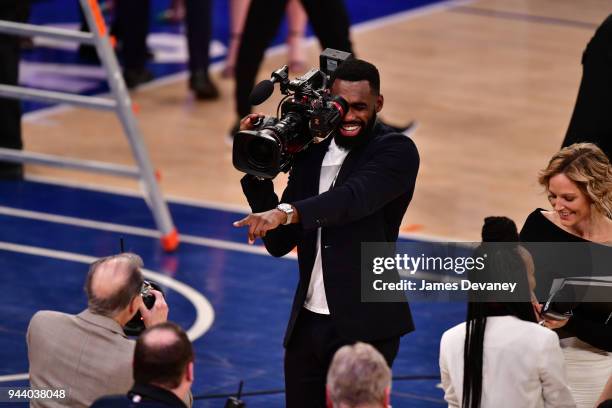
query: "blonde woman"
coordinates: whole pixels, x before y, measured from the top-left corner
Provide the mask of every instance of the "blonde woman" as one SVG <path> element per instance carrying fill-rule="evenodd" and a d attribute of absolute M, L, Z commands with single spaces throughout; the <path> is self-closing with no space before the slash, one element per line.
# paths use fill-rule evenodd
<path fill-rule="evenodd" d="M 529 215 L 520 234 L 521 242 L 573 243 L 587 243 L 596 245 L 583 246 L 584 250 L 601 252 L 608 260 L 612 253 L 612 168 L 606 155 L 593 143 L 577 143 L 562 149 L 551 158 L 547 167 L 540 173 L 539 182 L 546 190 L 552 209 L 537 209 Z M 555 320 L 543 317 L 542 324 L 548 328 L 556 330 L 561 340 L 561 344 L 566 362 L 568 383 L 579 408 L 594 406 L 612 370 L 612 322 L 602 303 L 581 303 L 573 308 L 571 317 L 564 320 Z M 546 254 L 540 251 L 533 252 L 538 293 L 541 302 L 549 289 L 553 278 L 590 275 L 590 258 L 581 258 L 572 253 L 561 251 L 554 245 L 548 245 Z"/>

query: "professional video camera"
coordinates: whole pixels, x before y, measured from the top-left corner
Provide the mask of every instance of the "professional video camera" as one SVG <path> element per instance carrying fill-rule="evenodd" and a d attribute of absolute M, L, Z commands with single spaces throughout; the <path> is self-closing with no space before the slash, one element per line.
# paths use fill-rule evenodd
<path fill-rule="evenodd" d="M 352 54 L 327 48 L 320 56 L 320 69 L 313 68 L 304 75 L 289 81 L 287 65 L 273 72 L 270 80 L 265 80 L 256 85 L 250 96 L 251 105 L 257 105 L 264 102 L 273 92 L 275 83 L 279 83 L 281 93 L 286 95 L 279 104 L 280 118 L 266 117 L 255 124 L 256 130 L 240 131 L 235 135 L 233 145 L 233 166 L 240 171 L 262 178 L 273 178 L 281 171 L 290 171 L 294 154 L 304 150 L 312 143 L 318 143 L 327 138 L 341 123 L 344 116 L 348 109 L 348 103 L 342 97 L 329 95 L 329 79 L 334 70 L 347 59 L 352 58 Z"/>

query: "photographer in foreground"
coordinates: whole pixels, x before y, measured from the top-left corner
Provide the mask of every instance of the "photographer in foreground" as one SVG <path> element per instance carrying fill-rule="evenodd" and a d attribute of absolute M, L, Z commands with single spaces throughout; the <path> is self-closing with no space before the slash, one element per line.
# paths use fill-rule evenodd
<path fill-rule="evenodd" d="M 168 307 L 161 293 L 154 290 L 155 302 L 150 310 L 145 306 L 141 292 L 144 280 L 140 269 L 143 265 L 141 258 L 135 254 L 124 253 L 96 260 L 90 267 L 85 286 L 89 307 L 77 315 L 73 315 L 51 311 L 40 311 L 33 316 L 28 327 L 27 337 L 30 383 L 32 388 L 66 389 L 68 396 L 67 400 L 31 400 L 32 407 L 87 407 L 99 397 L 111 394 L 126 394 L 133 384 L 132 365 L 135 343 L 125 335 L 123 327 L 140 311 L 146 328 L 167 321 Z"/>
<path fill-rule="evenodd" d="M 414 329 L 409 307 L 406 301 L 390 303 L 361 302 L 361 242 L 395 242 L 405 212 L 413 194 L 419 163 L 418 152 L 413 142 L 405 135 L 393 132 L 376 120 L 383 106 L 379 74 L 375 66 L 362 60 L 347 59 L 331 75 L 331 95 L 345 98 L 348 107 L 338 129 L 329 137 L 296 154 L 293 161 L 288 183 L 279 203 L 271 181 L 247 175 L 241 181 L 244 192 L 254 213 L 233 224 L 237 227 L 248 227 L 249 243 L 262 238 L 268 251 L 275 256 L 284 256 L 297 245 L 300 277 L 284 342 L 286 348 L 285 359 L 286 404 L 288 408 L 325 406 L 325 384 L 328 367 L 336 350 L 344 345 L 362 341 L 372 344 L 383 355 L 390 367 L 398 352 L 400 337 Z M 241 121 L 241 130 L 252 129 L 262 115 L 250 114 Z"/>

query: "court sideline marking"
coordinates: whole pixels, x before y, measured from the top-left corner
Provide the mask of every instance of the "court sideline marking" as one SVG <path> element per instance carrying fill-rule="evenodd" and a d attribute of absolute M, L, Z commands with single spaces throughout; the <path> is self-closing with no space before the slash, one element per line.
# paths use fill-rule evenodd
<path fill-rule="evenodd" d="M 159 231 L 140 227 L 128 226 L 112 223 L 59 215 L 41 212 L 26 210 L 4 206 L 0 206 L 0 215 L 16 217 L 67 225 L 101 230 L 106 231 L 133 235 L 159 239 L 161 235 Z M 181 234 L 180 237 L 181 242 L 195 245 L 254 254 L 270 256 L 262 245 L 250 245 L 217 239 Z M 294 254 L 289 254 L 285 257 L 292 258 L 296 258 Z"/>
<path fill-rule="evenodd" d="M 143 199 L 143 193 L 123 187 L 97 185 L 93 183 L 74 181 L 45 176 L 38 176 L 26 175 L 26 180 L 39 183 L 43 183 L 92 191 L 120 195 Z M 247 215 L 251 213 L 250 207 L 236 204 L 229 204 L 211 200 L 197 199 L 164 194 L 165 202 L 192 206 L 206 209 L 210 209 L 228 212 L 234 212 Z M 421 233 L 412 233 L 400 232 L 398 237 L 404 239 L 427 242 L 466 242 L 463 238 Z"/>
<path fill-rule="evenodd" d="M 193 304 L 196 311 L 196 317 L 194 322 L 190 328 L 186 331 L 189 338 L 192 342 L 202 336 L 211 326 L 214 320 L 215 315 L 213 307 L 210 303 L 202 294 L 191 287 L 166 275 L 143 268 L 142 271 L 144 276 L 155 281 L 160 284 L 169 288 L 182 295 Z M 80 263 L 90 264 L 99 258 L 86 255 L 63 251 L 53 250 L 33 246 L 21 245 L 0 241 L 0 250 L 51 258 Z M 22 374 L 6 375 L 0 376 L 0 382 L 28 380 L 28 373 L 20 373 Z"/>

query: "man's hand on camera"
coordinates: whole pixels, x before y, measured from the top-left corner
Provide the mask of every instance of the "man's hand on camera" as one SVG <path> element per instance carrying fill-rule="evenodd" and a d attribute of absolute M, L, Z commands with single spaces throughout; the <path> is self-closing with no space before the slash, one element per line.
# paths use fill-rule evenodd
<path fill-rule="evenodd" d="M 248 243 L 253 244 L 257 238 L 265 237 L 267 231 L 274 229 L 286 222 L 287 218 L 287 214 L 277 209 L 273 209 L 268 211 L 260 213 L 253 213 L 242 219 L 233 223 L 234 227 L 239 227 L 248 226 Z M 294 208 L 294 214 L 292 222 L 297 222 L 296 212 Z"/>
<path fill-rule="evenodd" d="M 247 130 L 251 130 L 255 128 L 257 123 L 265 117 L 266 116 L 262 113 L 253 113 L 244 117 L 240 122 L 240 131 Z"/>
<path fill-rule="evenodd" d="M 151 290 L 151 292 L 155 297 L 155 302 L 150 310 L 145 306 L 143 301 L 139 307 L 145 327 L 147 328 L 167 321 L 168 313 L 168 306 L 166 302 L 162 293 L 156 290 Z"/>

